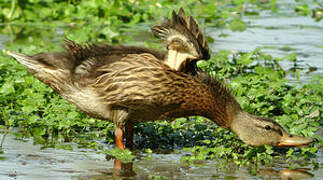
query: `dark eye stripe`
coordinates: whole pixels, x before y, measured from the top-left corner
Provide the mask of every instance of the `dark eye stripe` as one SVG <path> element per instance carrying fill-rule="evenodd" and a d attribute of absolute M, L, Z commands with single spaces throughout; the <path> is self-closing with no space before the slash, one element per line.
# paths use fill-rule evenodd
<path fill-rule="evenodd" d="M 270 130 L 277 132 L 280 136 L 283 136 L 283 134 L 281 130 L 282 129 L 277 128 L 279 129 L 276 129 L 272 127 L 271 128 Z M 257 125 L 256 126 L 256 127 L 263 128 L 265 127 Z"/>

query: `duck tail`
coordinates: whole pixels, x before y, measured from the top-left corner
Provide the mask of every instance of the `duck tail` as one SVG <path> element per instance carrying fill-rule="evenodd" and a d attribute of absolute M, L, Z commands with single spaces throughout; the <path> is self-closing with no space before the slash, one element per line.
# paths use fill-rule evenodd
<path fill-rule="evenodd" d="M 39 63 L 31 56 L 26 55 L 21 53 L 16 52 L 6 51 L 6 54 L 14 58 L 29 69 L 32 70 L 36 70 L 40 67 L 38 67 Z"/>

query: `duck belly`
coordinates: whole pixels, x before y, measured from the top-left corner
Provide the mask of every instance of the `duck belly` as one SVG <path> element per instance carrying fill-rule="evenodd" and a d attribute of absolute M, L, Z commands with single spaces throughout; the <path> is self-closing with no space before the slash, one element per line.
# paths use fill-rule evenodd
<path fill-rule="evenodd" d="M 96 118 L 112 121 L 109 118 L 109 111 L 110 107 L 108 104 L 104 103 L 102 99 L 101 98 L 100 99 L 98 94 L 93 88 L 89 87 L 85 87 L 81 88 L 70 88 L 73 90 L 70 90 L 68 94 L 62 94 L 62 97 L 71 103 L 75 105 L 80 109 L 90 116 Z"/>

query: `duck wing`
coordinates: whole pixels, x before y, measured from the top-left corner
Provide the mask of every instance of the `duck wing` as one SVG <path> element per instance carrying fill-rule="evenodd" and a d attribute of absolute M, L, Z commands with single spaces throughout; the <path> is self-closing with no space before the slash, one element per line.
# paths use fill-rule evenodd
<path fill-rule="evenodd" d="M 151 54 L 145 53 L 141 54 L 130 54 L 124 57 L 120 60 L 102 66 L 97 69 L 98 75 L 92 85 L 95 88 L 101 93 L 100 97 L 105 102 L 110 105 L 126 107 L 128 109 L 157 112 L 166 112 L 178 107 L 181 103 L 180 97 L 175 95 L 180 93 L 179 87 L 182 87 L 183 93 L 184 95 L 184 90 L 192 86 L 186 78 L 190 76 L 183 73 L 178 74 L 178 73 L 172 70 L 166 65 Z"/>
<path fill-rule="evenodd" d="M 171 19 L 167 19 L 160 25 L 153 26 L 151 29 L 154 35 L 159 38 L 165 40 L 168 48 L 168 63 L 170 67 L 176 70 L 187 72 L 195 73 L 196 66 L 196 62 L 201 59 L 208 60 L 210 57 L 210 52 L 205 38 L 198 25 L 192 16 L 186 16 L 184 11 L 181 7 L 178 13 L 173 11 Z"/>
<path fill-rule="evenodd" d="M 89 44 L 81 45 L 69 39 L 65 38 L 64 41 L 64 46 L 67 52 L 67 56 L 69 56 L 70 61 L 74 62 L 73 73 L 76 78 L 81 78 L 89 76 L 96 76 L 97 69 L 107 64 L 110 64 L 116 61 L 122 60 L 123 57 L 132 54 L 144 54 L 142 53 L 150 54 L 159 61 L 163 61 L 166 57 L 166 53 L 161 51 L 156 50 L 143 47 L 131 46 L 126 46 L 103 44 L 99 45 L 95 44 Z"/>

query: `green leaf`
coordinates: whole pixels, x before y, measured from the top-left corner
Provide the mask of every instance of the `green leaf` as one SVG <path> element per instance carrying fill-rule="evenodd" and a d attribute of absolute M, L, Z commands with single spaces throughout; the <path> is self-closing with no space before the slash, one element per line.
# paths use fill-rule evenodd
<path fill-rule="evenodd" d="M 232 20 L 230 24 L 230 29 L 233 31 L 243 31 L 247 29 L 247 24 L 239 18 L 236 18 Z"/>
<path fill-rule="evenodd" d="M 7 95 L 8 95 L 15 92 L 15 90 L 13 82 L 5 82 L 0 88 L 0 94 Z"/>
<path fill-rule="evenodd" d="M 244 65 L 246 65 L 246 66 L 252 63 L 253 62 L 253 58 L 252 60 L 253 53 L 245 53 L 245 54 L 241 56 L 241 58 L 237 60 L 237 63 Z"/>

